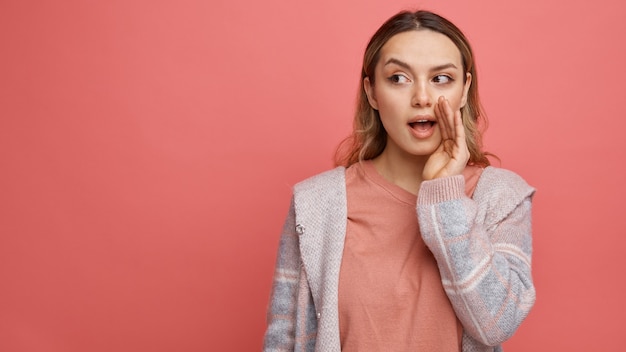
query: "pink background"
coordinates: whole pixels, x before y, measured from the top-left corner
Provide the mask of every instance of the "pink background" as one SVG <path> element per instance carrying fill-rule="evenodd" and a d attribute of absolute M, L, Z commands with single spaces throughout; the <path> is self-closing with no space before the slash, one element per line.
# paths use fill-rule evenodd
<path fill-rule="evenodd" d="M 350 129 L 362 52 L 368 39 L 383 21 L 400 9 L 420 7 L 438 11 L 458 24 L 472 41 L 477 56 L 482 97 L 491 122 L 485 145 L 502 159 L 502 166 L 520 173 L 537 189 L 534 212 L 534 274 L 538 295 L 536 306 L 517 334 L 505 346 L 507 351 L 569 351 L 618 350 L 623 347 L 625 240 L 625 115 L 626 9 L 622 1 L 424 1 L 286 1 L 191 1 L 114 0 L 110 1 L 41 1 L 1 0 L 0 11 L 0 351 L 259 351 L 278 238 L 294 182 L 331 167 L 333 149 Z"/>

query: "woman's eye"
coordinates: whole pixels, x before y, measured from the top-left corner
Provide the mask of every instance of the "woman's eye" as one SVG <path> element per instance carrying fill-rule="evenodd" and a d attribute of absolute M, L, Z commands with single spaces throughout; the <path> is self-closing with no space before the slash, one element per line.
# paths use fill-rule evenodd
<path fill-rule="evenodd" d="M 438 75 L 434 77 L 433 80 L 436 83 L 448 83 L 454 80 L 450 77 L 446 75 Z"/>
<path fill-rule="evenodd" d="M 393 83 L 397 83 L 399 84 L 406 83 L 409 81 L 407 77 L 403 75 L 398 74 L 394 74 L 389 77 L 389 80 Z"/>

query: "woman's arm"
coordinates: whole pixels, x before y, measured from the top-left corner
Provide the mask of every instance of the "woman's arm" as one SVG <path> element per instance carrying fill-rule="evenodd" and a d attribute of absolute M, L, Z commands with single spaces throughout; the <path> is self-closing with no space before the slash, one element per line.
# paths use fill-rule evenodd
<path fill-rule="evenodd" d="M 267 316 L 267 329 L 265 334 L 263 351 L 267 352 L 274 351 L 293 351 L 295 342 L 295 326 L 298 285 L 300 278 L 301 259 L 299 253 L 299 240 L 295 230 L 295 215 L 293 199 L 284 226 L 280 240 L 269 306 Z"/>
<path fill-rule="evenodd" d="M 422 237 L 436 258 L 444 287 L 457 315 L 468 334 L 482 343 L 495 346 L 510 338 L 529 312 L 535 301 L 535 292 L 531 275 L 531 199 L 534 190 L 516 175 L 509 172 L 494 178 L 504 180 L 483 188 L 488 190 L 474 200 L 464 195 L 464 180 L 462 176 L 447 177 L 423 182 L 419 193 L 417 209 Z"/>

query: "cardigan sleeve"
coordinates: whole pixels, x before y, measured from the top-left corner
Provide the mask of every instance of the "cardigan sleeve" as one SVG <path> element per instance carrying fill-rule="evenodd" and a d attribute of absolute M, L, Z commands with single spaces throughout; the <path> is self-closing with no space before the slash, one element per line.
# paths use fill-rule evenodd
<path fill-rule="evenodd" d="M 510 338 L 527 315 L 535 302 L 535 292 L 531 275 L 531 203 L 534 190 L 518 176 L 509 171 L 493 168 L 482 175 L 487 179 L 479 181 L 473 199 L 465 196 L 463 175 L 422 182 L 418 197 L 417 212 L 423 239 L 436 258 L 444 288 L 466 333 L 483 344 L 495 346 Z"/>
<path fill-rule="evenodd" d="M 299 240 L 295 228 L 295 214 L 293 199 L 284 226 L 280 239 L 269 305 L 267 313 L 267 327 L 264 338 L 264 346 L 263 351 L 267 352 L 278 351 L 294 351 L 295 341 L 296 311 L 298 289 L 301 272 L 301 261 L 299 253 Z"/>

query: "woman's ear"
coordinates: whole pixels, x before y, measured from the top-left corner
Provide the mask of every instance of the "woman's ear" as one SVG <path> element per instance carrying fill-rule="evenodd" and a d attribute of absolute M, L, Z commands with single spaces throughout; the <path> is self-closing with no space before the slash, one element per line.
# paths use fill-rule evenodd
<path fill-rule="evenodd" d="M 363 86 L 367 96 L 369 104 L 373 109 L 378 110 L 378 106 L 375 95 L 374 88 L 370 81 L 369 77 L 365 77 L 363 81 Z"/>
<path fill-rule="evenodd" d="M 466 74 L 466 78 L 463 90 L 463 94 L 461 102 L 461 108 L 465 107 L 465 106 L 467 102 L 467 98 L 470 86 L 471 86 L 472 78 L 472 76 L 470 72 L 467 72 Z"/>

